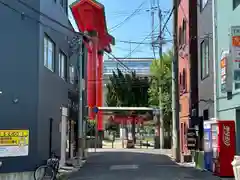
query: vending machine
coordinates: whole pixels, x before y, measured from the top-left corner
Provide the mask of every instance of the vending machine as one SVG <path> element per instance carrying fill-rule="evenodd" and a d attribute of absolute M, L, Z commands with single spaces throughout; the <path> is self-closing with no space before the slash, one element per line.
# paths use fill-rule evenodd
<path fill-rule="evenodd" d="M 212 151 L 213 153 L 212 149 L 212 145 L 211 130 L 211 121 L 205 121 L 204 124 L 204 168 L 209 171 L 212 171 L 212 154 L 213 156 Z"/>
<path fill-rule="evenodd" d="M 232 162 L 234 158 L 236 145 L 235 134 L 235 122 L 230 120 L 229 121 L 225 120 L 215 120 L 211 125 L 211 137 L 213 154 L 212 163 L 212 169 L 214 174 L 221 177 L 230 177 L 234 176 L 233 171 L 233 169 L 231 163 Z"/>

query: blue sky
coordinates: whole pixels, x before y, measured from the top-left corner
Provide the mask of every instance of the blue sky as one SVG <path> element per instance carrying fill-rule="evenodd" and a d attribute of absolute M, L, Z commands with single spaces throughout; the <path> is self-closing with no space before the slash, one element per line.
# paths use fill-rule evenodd
<path fill-rule="evenodd" d="M 134 50 L 139 44 L 134 44 L 119 42 L 122 41 L 129 41 L 142 42 L 142 40 L 146 38 L 145 43 L 151 43 L 151 36 L 148 35 L 152 32 L 151 21 L 151 15 L 149 11 L 150 7 L 150 0 L 97 0 L 105 6 L 106 20 L 108 29 L 110 29 L 116 25 L 120 23 L 129 16 L 143 3 L 141 10 L 124 23 L 119 27 L 113 30 L 110 34 L 114 36 L 116 40 L 116 44 L 115 47 L 112 47 L 113 53 L 116 57 L 125 57 L 130 54 L 130 50 Z M 131 55 L 131 57 L 154 57 L 152 49 L 150 44 L 141 44 Z M 160 6 L 163 11 L 163 22 L 167 21 L 166 20 L 168 15 L 166 11 L 170 11 L 172 7 L 172 1 L 168 0 L 160 0 Z M 167 27 L 170 32 L 166 31 L 165 36 L 166 39 L 171 39 L 170 33 L 172 33 L 172 20 L 170 20 Z M 163 46 L 165 47 L 163 48 L 164 52 L 172 46 L 171 42 Z M 155 27 L 158 25 L 157 12 L 155 14 Z M 154 33 L 156 35 L 159 31 L 158 27 Z M 69 0 L 70 4 L 73 0 Z M 157 55 L 157 48 L 156 53 Z"/>

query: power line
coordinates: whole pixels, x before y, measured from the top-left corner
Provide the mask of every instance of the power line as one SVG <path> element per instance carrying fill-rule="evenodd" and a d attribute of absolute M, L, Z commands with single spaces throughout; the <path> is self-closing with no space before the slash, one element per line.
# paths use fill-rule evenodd
<path fill-rule="evenodd" d="M 70 34 L 67 34 L 62 31 L 56 29 L 51 26 L 50 26 L 35 18 L 27 14 L 22 11 L 19 10 L 4 2 L 0 0 L 0 4 L 1 4 L 5 7 L 14 12 L 20 15 L 21 15 L 23 22 L 27 18 L 33 21 L 34 22 L 41 24 L 41 25 L 50 29 L 53 31 L 54 31 L 65 36 L 67 36 Z M 86 37 L 88 36 L 80 32 L 75 32 L 74 29 L 68 27 L 64 25 L 62 27 L 67 30 L 71 32 L 76 35 Z"/>
<path fill-rule="evenodd" d="M 124 48 L 120 47 L 114 46 L 114 48 L 119 49 L 121 51 L 128 51 L 129 53 L 129 49 Z M 136 50 L 138 51 L 134 51 L 139 53 L 148 52 L 146 50 Z"/>
<path fill-rule="evenodd" d="M 85 36 L 84 33 L 80 32 L 76 32 L 71 28 L 70 28 L 67 26 L 56 20 L 45 14 L 40 11 L 39 11 L 33 7 L 26 3 L 21 0 L 15 0 L 17 1 L 21 4 L 28 8 L 29 9 L 30 9 L 36 13 L 39 14 L 44 17 L 53 22 L 57 24 L 63 28 L 64 28 L 72 32 Z M 1 1 L 1 3 L 7 5 L 7 4 Z"/>
<path fill-rule="evenodd" d="M 137 14 L 135 13 L 138 13 L 141 9 L 141 7 L 145 4 L 145 0 L 138 6 L 138 7 L 135 11 L 123 20 L 123 21 L 109 29 L 109 32 L 112 32 L 121 26 L 133 17 L 135 17 L 133 16 Z"/>
<path fill-rule="evenodd" d="M 161 35 L 164 31 L 168 23 L 168 22 L 170 19 L 174 11 L 174 9 L 173 7 L 169 15 L 162 28 L 160 33 Z M 160 38 L 161 38 L 159 35 L 158 40 Z M 160 40 L 161 40 L 162 39 L 160 39 Z"/>
<path fill-rule="evenodd" d="M 14 12 L 19 14 L 23 17 L 26 17 L 42 25 L 51 29 L 52 30 L 61 34 L 66 35 L 66 34 L 46 24 L 41 21 L 36 19 L 29 15 L 15 8 L 4 2 L 0 0 L 0 4 L 1 4 L 6 7 L 10 9 Z M 74 34 L 78 34 L 84 36 L 85 36 L 84 34 L 80 32 L 76 32 L 72 29 L 66 26 L 55 20 L 43 13 L 39 11 L 25 3 L 20 0 L 18 1 L 26 7 L 43 16 L 50 20 L 59 25 L 65 29 L 66 29 L 74 33 Z M 111 54 L 114 58 L 114 59 L 118 60 L 119 63 L 124 67 L 128 69 L 130 69 L 127 66 L 120 61 L 113 55 Z"/>
<path fill-rule="evenodd" d="M 136 50 L 148 37 L 152 35 L 153 32 L 154 34 L 155 30 L 160 26 L 158 25 L 143 39 L 128 55 L 123 59 L 127 59 L 132 53 L 136 51 Z M 164 22 L 163 29 L 162 29 L 163 31 L 165 27 L 173 13 L 174 9 L 174 7 L 173 7 L 169 16 L 165 23 Z M 128 69 L 131 69 L 128 67 L 113 55 L 111 54 L 114 58 L 115 59 L 119 62 L 121 62 L 122 65 Z"/>
<path fill-rule="evenodd" d="M 152 43 L 150 42 L 140 42 L 134 41 L 120 40 L 115 40 L 118 42 L 125 43 L 138 44 L 142 44 L 149 45 Z"/>
<path fill-rule="evenodd" d="M 134 48 L 125 58 L 128 58 L 131 54 L 137 50 L 137 47 L 138 49 L 141 44 L 142 43 L 150 36 L 151 36 L 151 35 L 158 27 L 157 25 L 152 32 L 147 36 Z"/>
<path fill-rule="evenodd" d="M 130 72 L 134 72 L 126 65 L 123 62 L 113 55 L 112 53 L 107 53 L 105 52 L 105 53 L 109 58 L 112 58 L 110 56 L 112 56 L 113 59 L 120 63 L 120 66 L 121 66 Z M 109 56 L 109 55 L 111 55 Z"/>
<path fill-rule="evenodd" d="M 118 11 L 114 11 L 107 14 L 114 15 L 127 15 L 131 13 L 133 13 L 128 10 L 121 10 L 123 11 L 120 10 Z M 151 10 L 148 8 L 144 9 L 140 9 L 139 12 L 144 11 L 144 12 L 148 12 Z M 162 12 L 166 14 L 167 14 L 171 11 L 167 10 L 163 10 Z"/>
<path fill-rule="evenodd" d="M 170 19 L 173 13 L 174 9 L 173 7 L 165 23 L 164 24 L 162 29 L 161 32 L 164 32 L 162 31 L 166 28 L 165 27 Z M 142 40 L 141 43 L 145 41 L 148 37 L 152 35 L 153 31 L 154 33 L 155 31 L 159 26 L 158 24 L 151 32 L 151 33 Z M 128 56 L 126 58 L 134 52 L 141 44 L 139 44 L 131 51 L 133 52 L 130 52 Z"/>
<path fill-rule="evenodd" d="M 140 42 L 140 44 L 139 44 L 125 57 L 123 58 L 126 59 L 132 54 L 132 53 L 136 51 L 136 50 L 141 44 L 142 42 L 143 43 L 150 35 L 151 37 L 151 35 L 158 27 L 159 26 L 155 27 L 153 31 L 151 31 L 151 33 L 147 36 Z M 107 53 L 109 54 L 123 66 L 128 70 L 131 70 L 129 71 L 134 72 L 120 60 L 113 55 L 112 53 Z"/>

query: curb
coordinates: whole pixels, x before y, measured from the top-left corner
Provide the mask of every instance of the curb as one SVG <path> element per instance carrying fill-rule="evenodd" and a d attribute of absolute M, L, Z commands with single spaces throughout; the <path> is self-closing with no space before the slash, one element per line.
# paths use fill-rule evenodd
<path fill-rule="evenodd" d="M 86 160 L 83 160 L 81 166 L 79 167 L 73 167 L 73 169 L 71 171 L 61 172 L 57 178 L 57 180 L 67 180 L 70 176 L 71 174 L 78 171 L 83 167 L 86 162 Z"/>

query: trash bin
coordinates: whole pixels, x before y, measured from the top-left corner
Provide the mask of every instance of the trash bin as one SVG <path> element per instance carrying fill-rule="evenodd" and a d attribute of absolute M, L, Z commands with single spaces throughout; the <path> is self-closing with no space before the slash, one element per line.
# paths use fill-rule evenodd
<path fill-rule="evenodd" d="M 240 180 L 240 156 L 234 156 L 234 159 L 231 164 L 232 164 L 233 168 L 234 176 L 235 176 L 235 180 Z"/>

